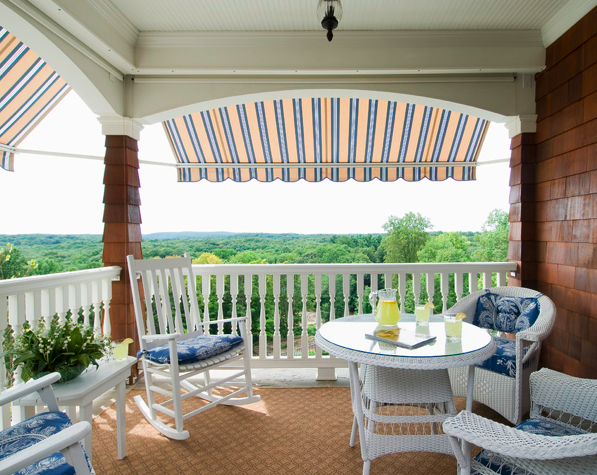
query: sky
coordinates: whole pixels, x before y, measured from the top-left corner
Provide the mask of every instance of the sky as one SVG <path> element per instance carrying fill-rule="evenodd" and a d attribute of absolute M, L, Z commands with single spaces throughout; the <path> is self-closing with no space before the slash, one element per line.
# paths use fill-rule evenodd
<path fill-rule="evenodd" d="M 260 183 L 210 182 L 177 183 L 175 168 L 142 164 L 140 169 L 142 233 L 186 231 L 224 231 L 235 232 L 356 234 L 384 232 L 383 226 L 391 215 L 401 217 L 410 210 L 429 219 L 435 231 L 480 231 L 490 212 L 495 209 L 509 211 L 509 167 L 508 162 L 477 167 L 477 181 L 458 182 L 451 179 L 441 182 L 432 182 L 426 179 L 416 182 L 332 182 Z M 0 234 L 103 234 L 103 161 L 26 154 L 15 155 L 15 172 L 0 171 L 0 194 L 3 204 Z M 18 148 L 99 156 L 104 157 L 104 139 L 98 119 L 72 90 L 30 134 Z M 139 159 L 174 163 L 174 158 L 161 123 L 144 127 L 139 144 Z M 502 124 L 491 123 L 478 163 L 510 157 L 508 131 Z"/>

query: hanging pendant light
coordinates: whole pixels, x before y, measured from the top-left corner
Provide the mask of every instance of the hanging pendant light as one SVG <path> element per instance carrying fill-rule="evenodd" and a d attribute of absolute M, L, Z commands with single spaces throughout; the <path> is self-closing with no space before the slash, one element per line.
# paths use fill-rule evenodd
<path fill-rule="evenodd" d="M 327 39 L 331 42 L 333 38 L 333 34 L 332 32 L 338 25 L 343 13 L 341 1 L 339 0 L 319 0 L 317 10 L 318 19 L 321 19 L 321 24 L 324 29 L 327 30 Z"/>

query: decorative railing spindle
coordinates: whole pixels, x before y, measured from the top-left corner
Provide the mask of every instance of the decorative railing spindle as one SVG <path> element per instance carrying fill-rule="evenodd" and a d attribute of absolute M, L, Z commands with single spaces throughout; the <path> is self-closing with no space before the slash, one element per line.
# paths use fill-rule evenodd
<path fill-rule="evenodd" d="M 260 323 L 259 346 L 259 359 L 265 359 L 267 355 L 267 345 L 266 322 L 266 316 L 265 307 L 267 284 L 266 274 L 260 273 L 258 276 L 258 284 L 260 303 Z"/>
<path fill-rule="evenodd" d="M 358 305 L 358 313 L 361 314 L 363 313 L 363 305 L 364 283 L 364 276 L 362 273 L 358 273 L 356 277 L 357 277 L 357 285 L 356 289 Z"/>
<path fill-rule="evenodd" d="M 301 274 L 300 278 L 301 286 L 301 296 L 302 304 L 301 323 L 302 327 L 301 338 L 301 358 L 308 358 L 309 354 L 308 335 L 307 329 L 308 323 L 307 310 L 308 288 L 308 274 Z"/>
<path fill-rule="evenodd" d="M 350 274 L 342 274 L 343 282 L 343 286 L 344 308 L 344 316 L 348 316 L 349 314 L 349 309 L 350 287 Z"/>
<path fill-rule="evenodd" d="M 315 288 L 316 314 L 315 323 L 317 329 L 321 328 L 321 304 L 322 282 L 322 274 L 315 274 L 315 280 L 314 284 Z M 320 348 L 316 346 L 316 357 L 321 357 L 322 353 Z"/>
<path fill-rule="evenodd" d="M 244 285 L 246 306 L 247 328 L 249 335 L 252 335 L 252 317 L 251 308 L 252 286 L 252 274 L 244 274 L 244 280 L 243 278 Z M 249 349 L 249 353 L 253 356 L 253 338 L 249 338 L 249 343 L 248 341 Z"/>
<path fill-rule="evenodd" d="M 217 297 L 218 309 L 217 319 L 221 321 L 224 317 L 223 305 L 224 297 L 224 285 L 225 275 L 217 275 L 216 278 L 216 293 Z M 221 322 L 217 324 L 218 330 L 218 334 L 222 334 L 225 326 Z"/>
<path fill-rule="evenodd" d="M 274 323 L 273 346 L 273 357 L 279 359 L 281 356 L 281 344 L 280 321 L 280 311 L 279 307 L 280 297 L 280 274 L 273 274 L 273 286 L 274 308 Z"/>
<path fill-rule="evenodd" d="M 231 318 L 237 318 L 237 310 L 238 288 L 238 274 L 232 274 L 231 273 L 229 282 L 230 282 L 231 307 Z M 232 326 L 232 333 L 237 333 L 238 323 L 235 321 L 233 321 Z"/>
<path fill-rule="evenodd" d="M 335 311 L 336 289 L 336 274 L 329 273 L 328 276 L 329 282 L 328 287 L 330 303 L 330 309 L 329 320 L 335 320 Z"/>
<path fill-rule="evenodd" d="M 295 287 L 294 284 L 294 274 L 287 274 L 287 290 L 288 306 L 287 329 L 287 359 L 294 359 L 294 316 L 293 312 L 294 292 Z"/>
<path fill-rule="evenodd" d="M 416 272 L 414 273 L 413 274 L 413 288 L 414 302 L 415 304 L 419 304 L 421 283 L 421 274 L 417 272 Z"/>

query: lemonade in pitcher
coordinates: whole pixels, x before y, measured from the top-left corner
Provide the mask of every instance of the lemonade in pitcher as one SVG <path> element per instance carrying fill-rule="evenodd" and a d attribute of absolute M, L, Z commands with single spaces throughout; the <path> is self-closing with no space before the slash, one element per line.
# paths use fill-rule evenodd
<path fill-rule="evenodd" d="M 370 293 L 369 298 L 376 321 L 383 326 L 393 326 L 397 324 L 401 317 L 396 300 L 396 289 L 385 289 Z"/>
<path fill-rule="evenodd" d="M 380 300 L 377 306 L 377 311 L 375 317 L 378 323 L 385 326 L 394 325 L 400 320 L 400 313 L 396 301 Z"/>

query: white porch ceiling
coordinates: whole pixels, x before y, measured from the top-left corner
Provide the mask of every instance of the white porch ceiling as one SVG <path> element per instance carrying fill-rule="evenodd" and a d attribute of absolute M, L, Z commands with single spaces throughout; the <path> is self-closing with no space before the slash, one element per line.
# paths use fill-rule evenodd
<path fill-rule="evenodd" d="M 489 29 L 541 29 L 568 4 L 573 3 L 567 0 L 356 0 L 343 0 L 344 12 L 338 31 L 364 31 L 462 29 L 468 30 Z M 104 10 L 109 8 L 139 31 L 181 32 L 186 31 L 315 31 L 321 29 L 316 13 L 317 0 L 125 0 L 96 1 L 97 7 Z"/>

